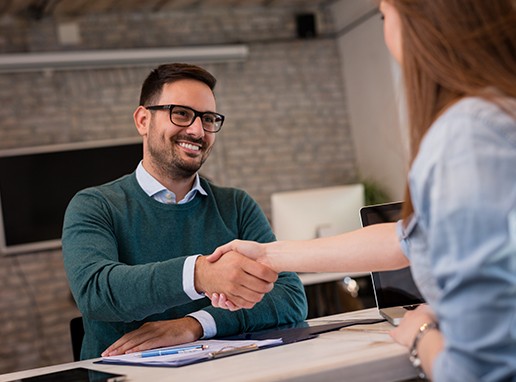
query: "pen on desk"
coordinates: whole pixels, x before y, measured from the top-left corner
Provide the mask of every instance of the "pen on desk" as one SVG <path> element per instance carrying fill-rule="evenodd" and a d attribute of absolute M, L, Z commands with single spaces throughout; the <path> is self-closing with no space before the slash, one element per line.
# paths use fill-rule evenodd
<path fill-rule="evenodd" d="M 227 356 L 243 353 L 258 350 L 258 345 L 256 344 L 250 344 L 252 345 L 248 345 L 239 347 L 232 347 L 224 348 L 220 350 L 213 352 L 211 352 L 207 355 L 210 359 L 226 357 Z"/>
<path fill-rule="evenodd" d="M 158 349 L 141 352 L 141 357 L 149 357 L 169 355 L 186 353 L 191 352 L 199 351 L 207 349 L 209 347 L 206 345 L 194 345 L 190 346 L 180 347 L 165 349 Z"/>

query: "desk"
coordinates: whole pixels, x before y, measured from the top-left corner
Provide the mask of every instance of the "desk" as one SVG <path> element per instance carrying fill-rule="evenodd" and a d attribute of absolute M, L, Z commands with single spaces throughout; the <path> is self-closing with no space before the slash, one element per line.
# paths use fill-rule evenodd
<path fill-rule="evenodd" d="M 83 367 L 128 375 L 129 382 L 202 381 L 220 381 L 231 382 L 254 381 L 355 381 L 398 381 L 415 377 L 416 373 L 409 361 L 406 349 L 392 341 L 387 332 L 392 328 L 387 322 L 372 325 L 354 326 L 337 331 L 321 334 L 317 338 L 301 342 L 234 356 L 178 368 L 123 366 L 94 364 L 92 360 L 83 361 L 0 375 L 1 382 L 77 367 Z M 354 312 L 346 313 L 315 319 L 321 320 L 375 318 L 379 315 L 375 308 Z"/>

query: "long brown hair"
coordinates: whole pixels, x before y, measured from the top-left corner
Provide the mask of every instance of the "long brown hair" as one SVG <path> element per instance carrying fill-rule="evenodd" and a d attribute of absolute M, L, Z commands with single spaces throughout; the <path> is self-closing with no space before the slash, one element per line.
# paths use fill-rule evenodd
<path fill-rule="evenodd" d="M 417 154 L 422 138 L 435 120 L 446 108 L 461 98 L 467 96 L 478 96 L 486 98 L 496 103 L 503 97 L 516 97 L 516 0 L 385 0 L 394 6 L 400 15 L 402 42 L 402 67 L 410 128 L 411 163 Z M 408 185 L 407 184 L 403 216 L 408 217 L 413 211 Z M 516 117 L 516 110 L 506 110 L 510 113 Z"/>

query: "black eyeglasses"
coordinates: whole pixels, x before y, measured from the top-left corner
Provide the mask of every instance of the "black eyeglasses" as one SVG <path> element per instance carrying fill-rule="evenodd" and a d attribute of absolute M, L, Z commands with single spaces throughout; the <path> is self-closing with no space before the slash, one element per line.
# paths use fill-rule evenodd
<path fill-rule="evenodd" d="M 215 133 L 221 130 L 225 117 L 220 114 L 212 112 L 199 112 L 187 106 L 175 105 L 170 104 L 168 105 L 161 105 L 147 106 L 146 109 L 151 110 L 169 110 L 170 120 L 174 125 L 181 127 L 187 127 L 191 126 L 197 117 L 200 117 L 204 131 L 211 133 Z"/>

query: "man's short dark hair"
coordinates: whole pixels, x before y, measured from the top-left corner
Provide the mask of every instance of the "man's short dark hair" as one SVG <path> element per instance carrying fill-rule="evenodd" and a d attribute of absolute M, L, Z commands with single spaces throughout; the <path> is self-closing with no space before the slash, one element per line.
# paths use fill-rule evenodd
<path fill-rule="evenodd" d="M 143 83 L 141 91 L 139 105 L 143 106 L 147 106 L 157 101 L 165 84 L 171 83 L 179 80 L 188 79 L 197 80 L 204 83 L 213 91 L 216 84 L 216 78 L 206 70 L 198 66 L 189 64 L 179 63 L 173 63 L 169 64 L 165 64 L 153 69 Z"/>

